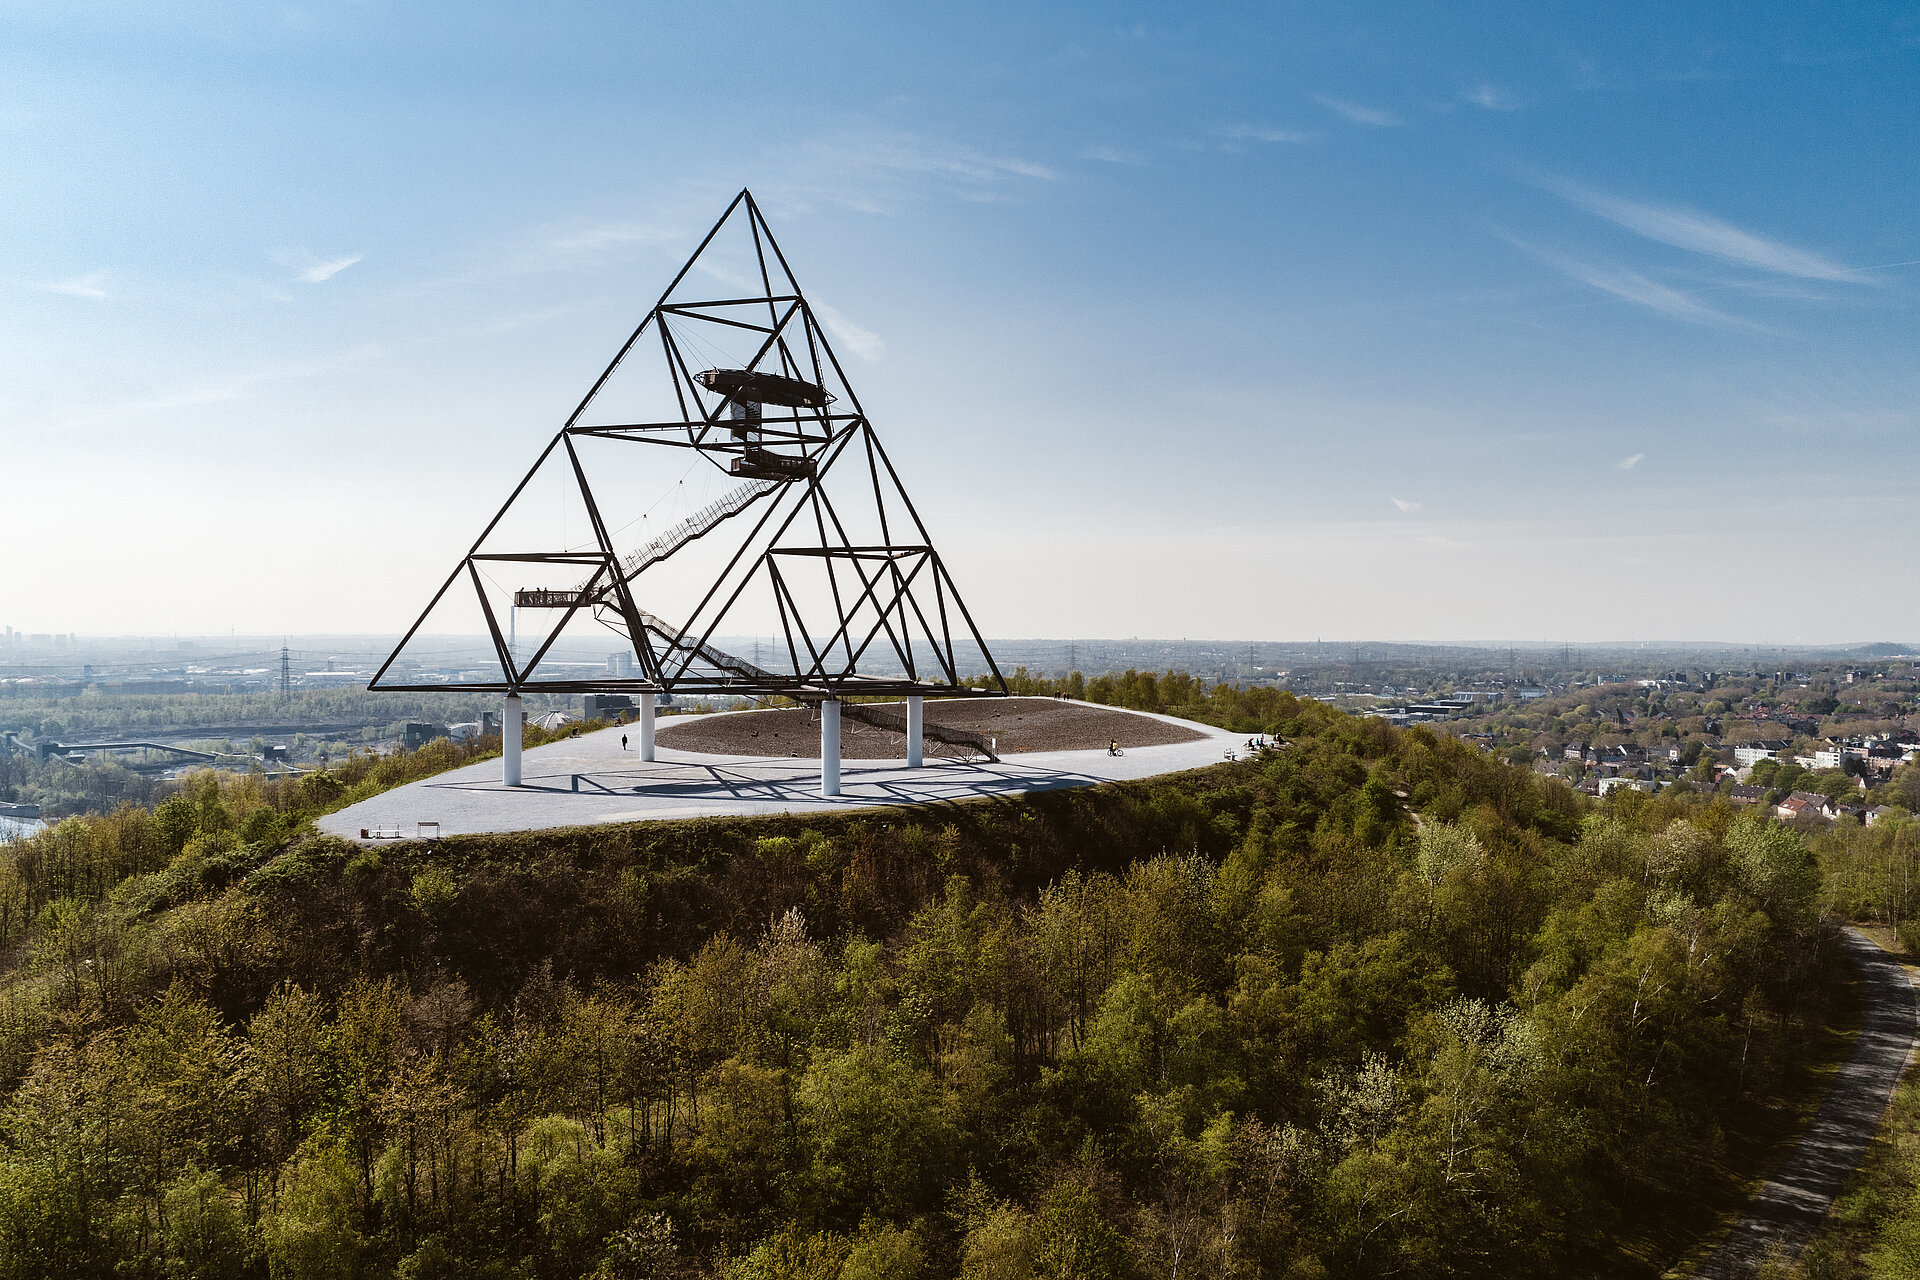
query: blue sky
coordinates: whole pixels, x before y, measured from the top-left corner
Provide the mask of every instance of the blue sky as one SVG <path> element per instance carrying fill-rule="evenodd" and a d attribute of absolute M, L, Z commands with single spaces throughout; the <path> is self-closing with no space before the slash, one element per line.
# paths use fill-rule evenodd
<path fill-rule="evenodd" d="M 1920 16 L 1898 6 L 1435 6 L 1358 15 L 1336 6 L 974 6 L 931 16 L 912 6 L 398 6 L 360 5 L 0 7 L 0 474 L 11 519 L 0 567 L 0 623 L 81 633 L 394 631 L 404 626 L 737 188 L 754 189 L 811 298 L 832 308 L 849 372 L 989 635 L 1255 638 L 1851 640 L 1920 638 L 1919 458 Z"/>

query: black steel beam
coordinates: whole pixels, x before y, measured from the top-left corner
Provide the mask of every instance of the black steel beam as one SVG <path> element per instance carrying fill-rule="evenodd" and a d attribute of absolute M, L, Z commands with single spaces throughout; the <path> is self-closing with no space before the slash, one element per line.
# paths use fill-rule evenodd
<path fill-rule="evenodd" d="M 380 669 L 369 687 L 429 691 L 772 693 L 813 698 L 860 694 L 976 695 L 958 679 L 955 622 L 978 648 L 1000 693 L 1006 682 L 948 571 L 755 200 L 744 189 L 733 200 L 590 388 Z M 635 585 L 648 566 L 627 574 L 574 441 L 575 436 L 698 449 L 721 471 L 757 447 L 795 464 L 808 459 L 814 471 L 777 490 L 677 632 L 641 611 Z M 825 406 L 757 420 L 753 442 L 720 437 L 728 395 L 711 407 L 687 357 L 698 344 L 699 322 L 762 335 L 747 369 L 766 365 L 825 388 L 831 376 L 851 412 Z M 463 571 L 470 577 L 504 680 L 383 684 Z M 481 550 L 551 456 L 564 446 L 599 553 Z M 481 563 L 591 567 L 593 572 L 526 663 L 516 664 L 478 571 Z M 585 423 L 584 416 L 652 324 L 657 328 L 664 368 L 682 418 L 676 422 Z M 754 678 L 730 667 L 711 641 L 764 570 L 794 673 Z M 582 609 L 629 643 L 642 667 L 638 680 L 538 679 L 538 668 Z M 673 302 L 673 295 L 722 230 L 744 212 L 764 293 L 756 297 Z M 855 487 L 872 495 L 881 541 L 855 545 L 840 514 L 849 497 L 836 466 L 857 434 L 865 450 L 865 473 Z M 822 648 L 782 567 L 790 556 L 824 565 L 834 616 Z M 873 678 L 859 672 L 884 633 L 906 678 Z M 921 639 L 928 645 L 944 680 L 919 680 Z M 718 313 L 731 308 L 763 308 L 766 323 Z M 859 586 L 839 582 L 842 565 L 852 572 Z M 668 647 L 656 649 L 656 630 Z"/>

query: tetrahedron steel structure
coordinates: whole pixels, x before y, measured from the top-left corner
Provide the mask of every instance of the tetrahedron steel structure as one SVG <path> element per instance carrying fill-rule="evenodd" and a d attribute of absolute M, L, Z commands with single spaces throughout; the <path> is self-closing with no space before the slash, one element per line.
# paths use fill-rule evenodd
<path fill-rule="evenodd" d="M 370 683 L 370 688 L 486 692 L 603 692 L 783 695 L 800 699 L 1005 692 L 997 665 L 757 205 L 743 189 L 614 357 Z M 416 681 L 431 636 L 485 633 L 493 656 L 449 679 Z M 600 669 L 558 659 L 591 635 L 604 645 L 610 631 L 629 656 Z M 753 659 L 721 649 L 719 639 L 747 634 L 769 638 Z M 985 671 L 987 690 L 963 683 Z"/>

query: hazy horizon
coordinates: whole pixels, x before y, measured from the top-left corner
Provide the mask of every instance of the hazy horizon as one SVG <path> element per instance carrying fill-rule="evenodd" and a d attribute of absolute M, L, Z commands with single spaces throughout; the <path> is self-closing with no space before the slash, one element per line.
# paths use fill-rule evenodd
<path fill-rule="evenodd" d="M 1511 649 L 1532 652 L 1584 651 L 1592 653 L 1752 650 L 1817 654 L 1838 654 L 1872 648 L 1889 648 L 1899 655 L 1920 653 L 1920 645 L 1887 638 L 1789 644 L 1735 640 L 1659 640 L 1555 638 L 1429 638 L 1401 640 L 1373 636 L 1279 637 L 1245 636 L 1134 636 L 987 636 L 987 645 L 1209 645 L 1344 650 L 1356 645 L 1398 649 L 1450 649 L 1496 653 Z M 77 634 L 77 641 L 62 648 L 49 643 L 17 642 L 11 650 L 0 648 L 0 659 L 57 654 L 94 645 L 181 644 L 222 646 L 246 652 L 276 651 L 284 645 L 296 651 L 329 642 L 337 647 L 374 644 L 383 657 L 401 637 L 399 633 L 294 633 L 254 634 L 180 633 Z M 419 640 L 468 642 L 483 650 L 491 647 L 491 639 L 484 635 L 420 633 Z M 589 651 L 593 646 L 564 640 L 555 648 L 555 654 Z M 715 635 L 712 642 L 721 647 L 756 639 L 745 635 Z M 618 648 L 618 637 L 608 636 L 607 645 Z M 757 637 L 769 643 L 774 636 Z"/>

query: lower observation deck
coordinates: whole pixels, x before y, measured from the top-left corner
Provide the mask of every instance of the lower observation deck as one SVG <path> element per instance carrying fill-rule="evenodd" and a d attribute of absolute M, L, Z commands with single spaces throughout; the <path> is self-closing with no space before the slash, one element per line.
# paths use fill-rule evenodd
<path fill-rule="evenodd" d="M 318 827 L 330 834 L 358 840 L 361 830 L 387 829 L 411 837 L 421 822 L 438 822 L 441 835 L 494 833 L 667 819 L 807 813 L 892 805 L 958 801 L 1142 778 L 1200 768 L 1246 752 L 1246 736 L 1169 717 L 1147 717 L 1195 731 L 1192 741 L 1128 748 L 1117 758 L 1102 749 L 1008 753 L 1000 762 L 963 762 L 929 758 L 923 768 L 909 769 L 903 760 L 847 760 L 842 771 L 842 795 L 821 798 L 818 759 L 723 755 L 673 749 L 661 742 L 654 763 L 639 760 L 637 727 L 611 728 L 525 751 L 521 787 L 503 785 L 499 760 L 489 760 L 394 789 L 319 820 Z M 663 718 L 660 729 L 690 727 L 707 717 Z M 630 735 L 632 749 L 622 751 L 621 735 Z"/>

